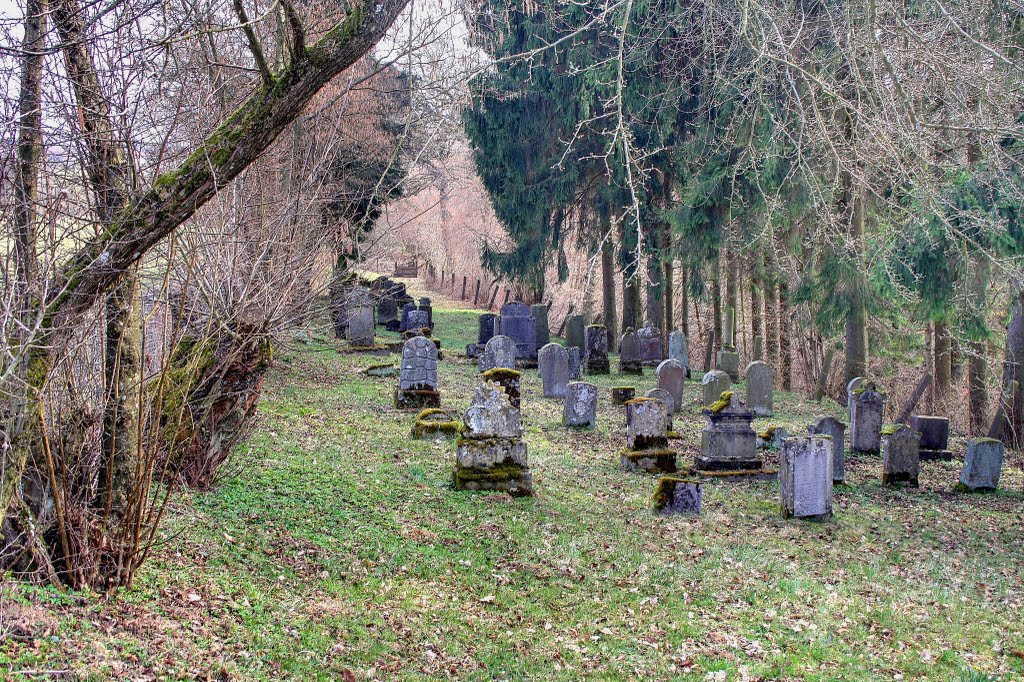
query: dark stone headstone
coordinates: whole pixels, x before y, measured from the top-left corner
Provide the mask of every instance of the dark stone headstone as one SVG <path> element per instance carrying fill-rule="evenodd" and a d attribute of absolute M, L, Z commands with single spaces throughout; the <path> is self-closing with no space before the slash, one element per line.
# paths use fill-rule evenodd
<path fill-rule="evenodd" d="M 697 468 L 702 471 L 759 470 L 763 467 L 757 452 L 757 435 L 752 427 L 753 415 L 732 392 L 722 393 L 721 403 L 716 403 L 716 409 L 705 408 L 704 415 L 708 422 L 702 432 L 701 453 L 697 461 Z"/>
<path fill-rule="evenodd" d="M 920 460 L 941 460 L 950 461 L 954 457 L 948 448 L 949 432 L 949 419 L 944 417 L 920 415 L 913 415 L 910 424 L 911 428 L 921 434 Z"/>
<path fill-rule="evenodd" d="M 886 428 L 882 435 L 883 477 L 883 485 L 892 485 L 905 484 L 912 487 L 918 487 L 919 467 L 920 434 L 905 425 L 894 425 Z"/>
<path fill-rule="evenodd" d="M 531 315 L 535 321 L 535 337 L 538 350 L 546 345 L 550 342 L 550 331 L 548 318 L 549 308 L 546 304 L 535 304 L 531 306 Z"/>
<path fill-rule="evenodd" d="M 479 316 L 478 321 L 478 336 L 477 345 L 484 346 L 495 334 L 497 315 L 493 313 L 484 313 Z"/>
<path fill-rule="evenodd" d="M 608 342 L 606 326 L 601 325 L 591 325 L 586 327 L 583 366 L 584 372 L 589 375 L 610 374 L 607 346 Z"/>
<path fill-rule="evenodd" d="M 568 317 L 566 324 L 566 343 L 567 347 L 576 347 L 580 350 L 581 356 L 585 354 L 586 347 L 585 340 L 585 334 L 586 322 L 584 316 L 580 315 L 573 315 Z"/>
<path fill-rule="evenodd" d="M 877 453 L 881 445 L 881 430 L 883 417 L 884 399 L 876 389 L 875 383 L 864 382 L 852 390 L 849 396 L 850 405 L 849 412 L 851 417 L 850 430 L 850 448 L 851 452 Z"/>
<path fill-rule="evenodd" d="M 620 339 L 619 350 L 620 357 L 619 364 L 619 372 L 623 374 L 642 375 L 643 367 L 640 351 L 640 340 L 633 330 L 627 330 Z"/>
<path fill-rule="evenodd" d="M 404 332 L 410 328 L 408 324 L 408 317 L 409 313 L 416 310 L 416 304 L 411 301 L 403 305 L 400 322 L 399 331 Z"/>
<path fill-rule="evenodd" d="M 661 337 L 660 330 L 652 326 L 648 325 L 637 330 L 636 335 L 638 340 L 640 360 L 643 366 L 656 367 L 665 359 L 664 348 Z"/>
<path fill-rule="evenodd" d="M 518 358 L 527 361 L 535 361 L 537 357 L 536 330 L 536 322 L 530 315 L 530 307 L 520 302 L 512 302 L 503 306 L 498 321 L 498 329 L 499 333 L 512 339 L 516 343 Z"/>
<path fill-rule="evenodd" d="M 548 343 L 538 351 L 538 366 L 542 384 L 544 397 L 565 398 L 569 377 L 569 364 L 568 353 L 564 347 L 555 343 Z"/>
<path fill-rule="evenodd" d="M 659 482 L 653 499 L 655 512 L 661 515 L 700 515 L 702 507 L 702 486 L 698 480 L 669 477 L 662 477 Z"/>
<path fill-rule="evenodd" d="M 568 355 L 569 375 L 571 380 L 579 380 L 581 377 L 581 352 L 579 348 L 575 346 L 567 346 L 566 349 Z"/>
<path fill-rule="evenodd" d="M 436 345 L 428 338 L 420 336 L 407 340 L 403 347 L 398 389 L 396 393 L 395 404 L 399 409 L 438 407 L 440 403 L 440 396 L 437 390 L 437 370 L 438 354 Z"/>

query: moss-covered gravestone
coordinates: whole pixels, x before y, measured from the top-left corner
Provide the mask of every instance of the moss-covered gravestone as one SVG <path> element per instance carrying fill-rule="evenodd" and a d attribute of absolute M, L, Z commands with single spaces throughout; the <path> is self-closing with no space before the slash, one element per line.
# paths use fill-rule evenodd
<path fill-rule="evenodd" d="M 705 374 L 701 382 L 703 403 L 706 408 L 719 401 L 723 392 L 727 391 L 731 388 L 732 382 L 729 376 L 724 372 L 720 370 L 713 370 Z"/>
<path fill-rule="evenodd" d="M 968 444 L 967 451 L 964 458 L 964 464 L 959 481 L 959 488 L 964 491 L 989 491 L 998 489 L 1005 448 L 1001 441 L 990 438 L 974 438 Z"/>
<path fill-rule="evenodd" d="M 412 435 L 415 439 L 446 438 L 458 436 L 460 423 L 456 416 L 450 411 L 438 408 L 429 408 L 419 413 L 416 417 L 412 431 Z"/>
<path fill-rule="evenodd" d="M 476 389 L 470 406 L 464 416 L 464 426 L 456 446 L 456 464 L 453 477 L 456 490 L 486 490 L 506 492 L 514 496 L 532 496 L 532 478 L 528 468 L 527 449 L 522 439 L 522 429 L 519 409 L 513 407 L 502 387 L 492 382 L 486 382 Z"/>
<path fill-rule="evenodd" d="M 407 340 L 403 347 L 399 381 L 399 385 L 395 395 L 395 406 L 400 409 L 418 409 L 440 407 L 440 395 L 437 389 L 437 372 L 438 352 L 433 340 L 420 336 Z"/>
<path fill-rule="evenodd" d="M 805 437 L 788 438 L 784 441 L 780 457 L 779 475 L 781 512 L 784 518 L 803 518 L 813 520 L 824 520 L 832 517 L 833 487 L 833 449 L 830 435 L 809 435 Z"/>
<path fill-rule="evenodd" d="M 624 470 L 633 472 L 674 473 L 677 469 L 676 460 L 677 452 L 668 446 L 668 407 L 663 401 L 649 398 L 635 398 L 626 402 L 627 440 L 627 450 L 621 454 L 621 465 Z"/>
<path fill-rule="evenodd" d="M 905 485 L 911 487 L 918 487 L 919 467 L 920 434 L 904 424 L 888 425 L 881 430 L 883 466 L 882 480 L 884 485 Z"/>
<path fill-rule="evenodd" d="M 702 507 L 702 485 L 696 478 L 662 477 L 658 483 L 652 500 L 655 513 L 666 516 L 673 515 L 700 515 Z"/>
<path fill-rule="evenodd" d="M 521 373 L 517 370 L 500 367 L 489 370 L 481 375 L 482 380 L 496 383 L 504 390 L 512 406 L 518 409 L 521 407 Z"/>
<path fill-rule="evenodd" d="M 704 415 L 708 422 L 702 432 L 701 454 L 697 460 L 697 469 L 704 471 L 753 471 L 762 469 L 762 461 L 758 455 L 756 441 L 757 435 L 752 427 L 753 415 L 732 391 L 726 391 L 721 394 L 720 400 L 704 410 Z"/>

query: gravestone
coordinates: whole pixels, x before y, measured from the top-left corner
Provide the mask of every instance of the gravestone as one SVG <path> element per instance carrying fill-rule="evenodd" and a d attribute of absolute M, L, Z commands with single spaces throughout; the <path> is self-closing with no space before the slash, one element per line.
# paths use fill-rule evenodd
<path fill-rule="evenodd" d="M 735 312 L 733 308 L 728 308 L 725 320 L 723 335 L 723 344 L 716 357 L 716 369 L 726 372 L 733 381 L 739 381 L 739 353 L 736 351 L 734 333 L 735 333 Z"/>
<path fill-rule="evenodd" d="M 761 450 L 768 450 L 781 451 L 785 439 L 791 437 L 785 427 L 772 425 L 762 432 L 757 433 L 757 448 Z"/>
<path fill-rule="evenodd" d="M 763 417 L 772 416 L 773 409 L 774 372 L 771 366 L 762 361 L 754 361 L 746 367 L 746 404 L 756 417 Z"/>
<path fill-rule="evenodd" d="M 517 349 L 517 358 L 521 361 L 528 362 L 537 360 L 536 322 L 530 315 L 530 307 L 523 303 L 517 301 L 503 305 L 498 320 L 498 333 L 510 338 L 515 342 Z"/>
<path fill-rule="evenodd" d="M 349 298 L 348 313 L 348 324 L 347 337 L 352 346 L 363 347 L 370 347 L 374 346 L 375 332 L 374 307 L 371 292 L 364 287 L 356 287 L 352 292 Z"/>
<path fill-rule="evenodd" d="M 626 402 L 627 440 L 627 450 L 622 454 L 620 459 L 623 470 L 635 472 L 672 473 L 676 471 L 676 452 L 668 447 L 668 412 L 667 405 L 659 400 L 647 398 L 636 398 Z"/>
<path fill-rule="evenodd" d="M 438 355 L 436 345 L 429 339 L 421 336 L 409 339 L 403 346 L 399 383 L 395 398 L 395 406 L 400 409 L 418 409 L 440 407 L 440 396 L 437 390 L 437 361 Z"/>
<path fill-rule="evenodd" d="M 602 325 L 588 325 L 585 331 L 585 346 L 583 360 L 583 371 L 589 375 L 610 374 L 607 345 L 607 329 Z"/>
<path fill-rule="evenodd" d="M 598 396 L 598 389 L 595 385 L 584 382 L 569 382 L 567 387 L 563 410 L 563 425 L 569 427 L 584 427 L 592 429 L 596 426 L 596 416 Z"/>
<path fill-rule="evenodd" d="M 382 325 L 386 327 L 390 324 L 394 323 L 398 318 L 398 306 L 397 301 L 386 295 L 377 303 L 377 324 Z"/>
<path fill-rule="evenodd" d="M 610 388 L 610 397 L 612 405 L 625 405 L 630 400 L 635 399 L 635 387 L 627 386 L 620 386 Z"/>
<path fill-rule="evenodd" d="M 538 349 L 542 348 L 550 342 L 550 331 L 548 318 L 549 308 L 547 304 L 533 304 L 530 309 L 530 313 L 535 321 L 535 342 Z"/>
<path fill-rule="evenodd" d="M 512 406 L 503 388 L 489 381 L 476 389 L 470 406 L 464 416 L 465 426 L 456 446 L 456 464 L 453 476 L 456 490 L 492 490 L 505 492 L 514 496 L 532 496 L 532 477 L 529 471 L 526 446 L 522 439 L 522 429 L 519 409 Z"/>
<path fill-rule="evenodd" d="M 652 500 L 655 512 L 663 516 L 678 515 L 700 515 L 702 507 L 702 485 L 697 479 L 689 478 L 661 477 Z"/>
<path fill-rule="evenodd" d="M 810 435 L 805 437 L 787 438 L 784 442 L 780 458 L 779 472 L 781 511 L 784 518 L 801 518 L 813 520 L 824 520 L 832 517 L 833 487 L 833 447 L 829 435 Z"/>
<path fill-rule="evenodd" d="M 541 377 L 544 397 L 557 398 L 565 398 L 567 386 L 569 379 L 569 360 L 567 350 L 561 345 L 554 343 L 548 343 L 541 348 L 538 353 L 538 361 L 539 373 Z"/>
<path fill-rule="evenodd" d="M 486 344 L 478 362 L 478 370 L 482 373 L 495 368 L 505 368 L 514 369 L 516 365 L 516 344 L 510 337 L 498 335 L 491 338 Z"/>
<path fill-rule="evenodd" d="M 990 438 L 974 438 L 969 441 L 959 481 L 959 488 L 964 491 L 982 491 L 997 490 L 1000 479 L 1005 447 L 1001 441 Z"/>
<path fill-rule="evenodd" d="M 493 313 L 482 313 L 478 319 L 478 335 L 477 344 L 484 346 L 495 334 L 495 327 L 497 315 Z"/>
<path fill-rule="evenodd" d="M 708 422 L 702 432 L 701 452 L 696 464 L 698 470 L 717 471 L 762 470 L 762 463 L 757 453 L 756 434 L 752 427 L 753 415 L 732 391 L 725 391 L 718 402 L 711 408 L 706 408 L 703 413 Z"/>
<path fill-rule="evenodd" d="M 426 323 L 424 326 L 433 330 L 433 323 L 431 299 L 426 297 L 421 297 L 419 303 L 418 310 L 422 312 L 426 313 Z"/>
<path fill-rule="evenodd" d="M 831 437 L 833 452 L 833 483 L 843 483 L 845 479 L 845 437 L 846 425 L 831 416 L 822 416 L 808 426 L 808 433 L 814 435 L 826 435 Z"/>
<path fill-rule="evenodd" d="M 675 409 L 675 402 L 671 394 L 667 390 L 660 388 L 655 388 L 647 391 L 643 397 L 659 400 L 665 403 L 668 415 L 668 422 L 667 429 L 671 435 L 674 431 L 673 416 Z"/>
<path fill-rule="evenodd" d="M 678 413 L 682 408 L 684 394 L 686 373 L 685 366 L 676 359 L 670 358 L 661 362 L 655 371 L 658 383 L 658 387 L 665 390 L 672 395 L 673 401 L 671 412 Z"/>
<path fill-rule="evenodd" d="M 850 452 L 865 453 L 878 453 L 881 445 L 881 431 L 883 416 L 884 400 L 872 382 L 865 382 L 853 390 L 850 395 Z"/>
<path fill-rule="evenodd" d="M 578 348 L 582 356 L 585 355 L 586 345 L 585 333 L 586 323 L 584 316 L 580 315 L 572 315 L 567 318 L 566 325 L 566 346 Z"/>
<path fill-rule="evenodd" d="M 431 328 L 430 320 L 428 311 L 420 309 L 411 310 L 406 313 L 406 332 L 420 332 L 425 329 L 430 330 Z"/>
<path fill-rule="evenodd" d="M 636 331 L 636 335 L 639 343 L 639 353 L 642 366 L 656 367 L 665 359 L 665 355 L 660 330 L 648 324 Z"/>
<path fill-rule="evenodd" d="M 642 375 L 642 364 L 640 352 L 640 341 L 636 333 L 629 328 L 621 338 L 619 348 L 620 359 L 619 362 L 619 372 L 623 374 Z"/>
<path fill-rule="evenodd" d="M 719 401 L 721 394 L 731 388 L 732 383 L 728 375 L 720 370 L 713 370 L 705 374 L 701 383 L 703 391 L 703 403 L 705 407 L 709 407 Z"/>
<path fill-rule="evenodd" d="M 883 472 L 882 479 L 884 485 L 905 484 L 912 487 L 918 487 L 920 434 L 905 425 L 898 424 L 886 427 L 883 431 L 882 439 Z"/>
<path fill-rule="evenodd" d="M 689 376 L 688 347 L 686 335 L 679 331 L 672 331 L 669 336 L 669 350 L 668 354 L 669 358 L 677 361 L 683 366 L 687 376 Z"/>
<path fill-rule="evenodd" d="M 461 422 L 452 411 L 436 408 L 430 408 L 424 410 L 417 415 L 412 431 L 413 439 L 424 439 L 449 438 L 457 436 L 461 428 Z"/>
<path fill-rule="evenodd" d="M 497 367 L 489 370 L 481 374 L 481 379 L 487 382 L 492 382 L 501 386 L 504 390 L 512 406 L 518 409 L 521 407 L 521 374 L 518 370 L 502 367 Z"/>
<path fill-rule="evenodd" d="M 921 444 L 920 459 L 924 461 L 941 460 L 950 462 L 953 458 L 952 452 L 948 450 L 949 430 L 949 419 L 944 417 L 920 415 L 913 415 L 910 424 L 911 428 L 921 434 Z"/>
<path fill-rule="evenodd" d="M 567 346 L 566 349 L 568 357 L 569 376 L 571 380 L 579 380 L 581 377 L 581 352 L 579 348 L 575 346 Z"/>
<path fill-rule="evenodd" d="M 764 359 L 763 354 L 763 336 L 759 335 L 755 335 L 753 341 L 753 351 L 752 356 L 754 361 L 759 361 Z"/>
<path fill-rule="evenodd" d="M 846 404 L 849 422 L 852 424 L 853 407 L 854 402 L 853 397 L 854 392 L 866 381 L 866 378 L 857 376 L 849 381 L 846 388 Z"/>
<path fill-rule="evenodd" d="M 403 305 L 399 328 L 399 332 L 404 332 L 409 330 L 409 323 L 408 319 L 410 312 L 413 312 L 417 310 L 416 304 L 411 301 Z"/>

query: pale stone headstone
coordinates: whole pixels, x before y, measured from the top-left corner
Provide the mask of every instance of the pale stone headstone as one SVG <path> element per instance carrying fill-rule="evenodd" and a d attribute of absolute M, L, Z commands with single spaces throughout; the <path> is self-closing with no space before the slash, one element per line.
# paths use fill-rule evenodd
<path fill-rule="evenodd" d="M 717 370 L 713 370 L 705 374 L 701 383 L 703 391 L 703 403 L 705 407 L 709 407 L 720 399 L 722 392 L 729 390 L 732 384 L 730 377 L 724 372 Z"/>
<path fill-rule="evenodd" d="M 810 435 L 806 437 L 788 438 L 784 441 L 780 457 L 779 478 L 782 516 L 790 517 L 823 520 L 832 517 L 833 483 L 833 448 L 830 436 Z"/>
<path fill-rule="evenodd" d="M 542 382 L 544 397 L 559 398 L 565 398 L 567 386 L 569 379 L 569 362 L 568 353 L 564 347 L 555 343 L 548 343 L 538 351 L 538 362 L 539 372 Z"/>
<path fill-rule="evenodd" d="M 845 479 L 845 437 L 846 425 L 831 416 L 822 416 L 808 426 L 808 432 L 813 435 L 826 435 L 831 437 L 833 452 L 833 483 L 843 483 Z"/>
<path fill-rule="evenodd" d="M 689 369 L 687 337 L 680 331 L 672 331 L 669 336 L 669 350 L 668 354 L 670 359 L 673 359 L 681 363 L 688 373 Z"/>
<path fill-rule="evenodd" d="M 398 389 L 396 393 L 395 404 L 399 409 L 436 407 L 440 406 L 440 397 L 437 391 L 437 372 L 438 354 L 436 345 L 429 339 L 421 336 L 409 339 L 403 346 Z"/>
<path fill-rule="evenodd" d="M 627 451 L 622 454 L 621 459 L 622 468 L 627 471 L 638 471 L 672 473 L 676 471 L 676 452 L 668 448 L 668 433 L 669 418 L 667 405 L 660 400 L 645 398 L 636 398 L 626 402 L 627 440 Z"/>
<path fill-rule="evenodd" d="M 976 438 L 969 441 L 959 481 L 962 489 L 971 491 L 982 490 L 997 490 L 1000 479 L 1005 447 L 1001 441 L 989 438 Z"/>
<path fill-rule="evenodd" d="M 669 427 L 671 430 L 671 425 L 672 415 L 675 411 L 675 401 L 672 395 L 668 390 L 661 388 L 656 388 L 648 390 L 645 394 L 644 397 L 655 399 L 663 401 L 666 405 L 669 416 Z"/>
<path fill-rule="evenodd" d="M 771 366 L 762 361 L 754 361 L 746 367 L 746 404 L 756 417 L 764 417 L 771 416 L 773 411 L 774 372 Z"/>
<path fill-rule="evenodd" d="M 754 361 L 764 360 L 763 349 L 763 336 L 759 335 L 755 335 L 753 341 L 753 349 L 752 356 Z"/>
<path fill-rule="evenodd" d="M 675 359 L 669 358 L 660 363 L 656 370 L 656 374 L 658 382 L 658 387 L 668 391 L 672 396 L 673 400 L 672 413 L 678 413 L 682 408 L 685 386 L 686 370 L 684 365 Z"/>
<path fill-rule="evenodd" d="M 753 415 L 732 392 L 722 395 L 723 402 L 728 395 L 728 402 L 723 406 L 704 410 L 704 415 L 708 421 L 702 432 L 701 454 L 697 461 L 697 469 L 702 470 L 718 471 L 741 470 L 762 470 L 762 462 L 757 453 L 756 434 L 752 427 Z"/>
<path fill-rule="evenodd" d="M 663 477 L 659 482 L 654 497 L 654 504 L 655 512 L 661 515 L 700 515 L 702 507 L 702 484 L 696 479 L 688 479 L 669 477 Z"/>
<path fill-rule="evenodd" d="M 948 450 L 949 430 L 949 419 L 945 417 L 921 415 L 913 415 L 910 424 L 911 428 L 921 434 L 921 448 L 920 457 L 922 461 L 937 460 L 952 460 L 952 453 Z"/>
<path fill-rule="evenodd" d="M 885 430 L 882 436 L 883 480 L 883 485 L 906 484 L 913 487 L 918 487 L 920 434 L 904 425 L 893 425 Z"/>
<path fill-rule="evenodd" d="M 582 357 L 585 353 L 586 344 L 585 335 L 586 321 L 583 315 L 572 315 L 567 318 L 566 325 L 566 343 L 567 347 L 575 347 L 579 349 Z"/>
<path fill-rule="evenodd" d="M 375 335 L 374 306 L 368 304 L 362 304 L 349 308 L 348 329 L 348 339 L 353 346 L 369 347 L 374 345 Z"/>
<path fill-rule="evenodd" d="M 568 356 L 569 376 L 571 380 L 579 380 L 581 377 L 581 349 L 575 346 L 567 346 L 566 349 Z"/>
<path fill-rule="evenodd" d="M 623 374 L 642 375 L 642 363 L 640 355 L 640 341 L 636 333 L 629 329 L 621 338 L 619 346 L 620 361 L 619 362 L 619 372 Z"/>
<path fill-rule="evenodd" d="M 457 490 L 494 490 L 506 492 L 514 496 L 532 495 L 532 479 L 528 466 L 526 445 L 522 440 L 521 412 L 512 405 L 502 387 L 491 382 L 487 382 L 477 388 L 470 405 L 464 416 L 465 427 L 457 443 L 454 482 Z"/>
<path fill-rule="evenodd" d="M 871 382 L 866 382 L 854 389 L 850 395 L 850 450 L 854 452 L 875 453 L 879 451 L 881 443 L 881 430 L 883 418 L 884 399 Z"/>
<path fill-rule="evenodd" d="M 550 331 L 548 318 L 549 308 L 547 304 L 535 304 L 530 307 L 531 315 L 535 321 L 535 341 L 538 349 L 542 348 L 550 342 Z"/>
<path fill-rule="evenodd" d="M 570 382 L 567 386 L 563 412 L 563 425 L 571 427 L 581 427 L 594 428 L 596 424 L 596 417 L 598 397 L 598 389 L 595 385 L 584 382 Z"/>
<path fill-rule="evenodd" d="M 497 368 L 505 368 L 514 369 L 516 365 L 516 356 L 517 348 L 515 342 L 507 336 L 498 335 L 491 338 L 486 344 L 478 362 L 478 368 L 481 373 Z"/>
<path fill-rule="evenodd" d="M 585 331 L 585 347 L 583 361 L 584 372 L 589 375 L 609 374 L 607 329 L 602 325 L 589 325 Z"/>
<path fill-rule="evenodd" d="M 738 381 L 740 377 L 739 374 L 739 364 L 740 358 L 737 352 L 728 350 L 724 348 L 719 350 L 716 356 L 716 368 L 721 371 L 726 373 L 733 381 Z"/>
<path fill-rule="evenodd" d="M 643 366 L 648 366 L 655 367 L 662 362 L 665 358 L 664 348 L 661 336 L 660 330 L 648 323 L 643 327 L 637 330 L 636 334 L 638 339 L 640 360 Z"/>
<path fill-rule="evenodd" d="M 854 392 L 866 381 L 866 378 L 858 376 L 849 381 L 846 388 L 846 402 L 848 418 L 852 425 L 853 407 L 854 402 L 853 399 Z"/>
<path fill-rule="evenodd" d="M 498 333 L 510 338 L 515 342 L 517 349 L 517 358 L 528 361 L 536 360 L 537 356 L 536 329 L 536 322 L 530 315 L 530 307 L 520 302 L 513 302 L 503 305 L 498 320 Z"/>

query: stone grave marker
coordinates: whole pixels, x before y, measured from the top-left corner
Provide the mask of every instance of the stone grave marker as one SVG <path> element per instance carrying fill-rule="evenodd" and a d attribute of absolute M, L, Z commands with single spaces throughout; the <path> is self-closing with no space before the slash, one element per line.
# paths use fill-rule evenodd
<path fill-rule="evenodd" d="M 584 316 L 580 315 L 572 315 L 567 318 L 566 325 L 566 343 L 567 347 L 575 347 L 579 349 L 581 356 L 585 355 L 586 345 L 585 333 L 586 323 Z"/>
<path fill-rule="evenodd" d="M 675 409 L 675 402 L 670 392 L 662 388 L 655 388 L 647 391 L 643 397 L 660 400 L 666 404 L 668 416 L 668 431 L 671 435 L 674 431 L 673 416 Z"/>
<path fill-rule="evenodd" d="M 432 313 L 432 308 L 431 299 L 426 297 L 421 297 L 419 303 L 418 310 L 426 313 L 426 318 L 427 324 L 423 326 L 432 329 L 434 328 Z"/>
<path fill-rule="evenodd" d="M 530 309 L 530 313 L 535 321 L 535 342 L 538 350 L 546 345 L 550 342 L 550 332 L 548 316 L 549 312 L 549 306 L 545 304 L 533 304 Z"/>
<path fill-rule="evenodd" d="M 417 310 L 416 304 L 410 301 L 410 302 L 404 304 L 402 310 L 399 329 L 400 332 L 404 332 L 409 330 L 409 320 L 408 322 L 409 313 Z"/>
<path fill-rule="evenodd" d="M 691 478 L 662 477 L 659 481 L 653 499 L 654 512 L 664 516 L 679 515 L 700 515 L 702 507 L 702 485 L 697 479 Z"/>
<path fill-rule="evenodd" d="M 476 389 L 470 406 L 464 416 L 465 427 L 456 447 L 456 464 L 453 478 L 457 490 L 490 490 L 506 492 L 513 496 L 532 496 L 532 477 L 529 471 L 526 446 L 522 439 L 522 429 L 519 409 L 512 406 L 501 386 L 487 382 Z"/>
<path fill-rule="evenodd" d="M 541 348 L 538 353 L 538 362 L 539 372 L 542 382 L 544 397 L 555 398 L 565 398 L 567 387 L 569 379 L 569 359 L 567 350 L 559 344 L 553 343 L 548 343 Z"/>
<path fill-rule="evenodd" d="M 732 383 L 730 378 L 726 373 L 719 370 L 713 370 L 705 374 L 701 382 L 703 393 L 702 395 L 704 407 L 709 407 L 720 400 L 721 394 L 725 391 L 730 390 Z"/>
<path fill-rule="evenodd" d="M 903 484 L 913 487 L 918 487 L 920 434 L 907 426 L 898 424 L 886 427 L 882 432 L 883 480 L 883 485 L 896 485 Z"/>
<path fill-rule="evenodd" d="M 773 415 L 774 372 L 771 366 L 762 361 L 753 361 L 746 367 L 746 405 L 754 413 L 755 417 L 767 417 Z"/>
<path fill-rule="evenodd" d="M 704 410 L 704 415 L 708 421 L 702 432 L 701 452 L 697 462 L 697 469 L 707 471 L 725 471 L 758 470 L 762 469 L 762 462 L 757 452 L 756 441 L 756 434 L 752 427 L 753 415 L 732 391 L 726 391 L 721 394 L 720 400 L 711 407 Z"/>
<path fill-rule="evenodd" d="M 739 356 L 735 344 L 735 312 L 733 308 L 728 307 L 723 332 L 722 346 L 716 357 L 716 368 L 728 374 L 732 381 L 739 381 Z"/>
<path fill-rule="evenodd" d="M 500 334 L 509 337 L 515 342 L 517 349 L 517 358 L 523 362 L 537 361 L 536 322 L 530 315 L 530 307 L 518 301 L 505 304 L 502 308 L 498 321 L 498 329 Z"/>
<path fill-rule="evenodd" d="M 481 374 L 481 378 L 486 382 L 492 382 L 501 386 L 507 395 L 512 406 L 518 409 L 521 409 L 521 374 L 518 370 L 501 367 L 493 368 Z"/>
<path fill-rule="evenodd" d="M 808 426 L 808 433 L 814 435 L 826 435 L 831 437 L 831 443 L 833 450 L 833 483 L 843 483 L 845 479 L 845 437 L 846 425 L 831 416 L 822 416 Z"/>
<path fill-rule="evenodd" d="M 348 313 L 348 323 L 347 338 L 352 346 L 361 347 L 373 347 L 375 338 L 375 331 L 374 306 L 371 292 L 364 287 L 355 287 L 349 298 Z"/>
<path fill-rule="evenodd" d="M 581 352 L 579 348 L 575 346 L 567 346 L 566 349 L 568 357 L 569 373 L 570 380 L 579 380 L 581 377 Z"/>
<path fill-rule="evenodd" d="M 595 385 L 584 382 L 569 382 L 567 388 L 563 411 L 563 425 L 569 427 L 584 427 L 592 429 L 596 426 L 596 418 L 598 395 L 598 389 Z"/>
<path fill-rule="evenodd" d="M 781 452 L 779 474 L 781 509 L 784 518 L 803 518 L 813 520 L 824 520 L 830 518 L 833 512 L 833 447 L 829 435 L 809 435 L 805 437 L 786 438 Z"/>
<path fill-rule="evenodd" d="M 949 419 L 945 417 L 921 415 L 913 415 L 910 424 L 911 428 L 921 434 L 921 446 L 920 459 L 924 461 L 941 460 L 950 462 L 953 458 L 952 452 L 948 450 L 949 430 Z"/>
<path fill-rule="evenodd" d="M 673 359 L 679 362 L 683 366 L 687 376 L 689 376 L 688 347 L 686 335 L 679 331 L 674 331 L 669 334 L 669 359 Z"/>
<path fill-rule="evenodd" d="M 589 375 L 610 374 L 607 346 L 608 342 L 607 335 L 607 329 L 602 325 L 588 325 L 585 331 L 585 347 L 583 361 L 584 372 Z"/>
<path fill-rule="evenodd" d="M 645 326 L 637 330 L 636 334 L 639 344 L 639 353 L 642 366 L 657 367 L 665 358 L 664 348 L 661 336 L 660 330 L 649 323 L 648 322 Z"/>
<path fill-rule="evenodd" d="M 674 358 L 670 358 L 661 362 L 655 371 L 659 388 L 666 390 L 673 398 L 671 413 L 677 413 L 682 409 L 686 376 L 686 370 L 684 365 Z"/>
<path fill-rule="evenodd" d="M 959 488 L 964 491 L 991 491 L 997 489 L 1001 475 L 1001 469 L 1004 458 L 1005 446 L 1001 441 L 990 438 L 974 438 L 969 441 L 959 481 Z"/>
<path fill-rule="evenodd" d="M 663 401 L 647 398 L 636 398 L 626 402 L 627 442 L 627 449 L 621 456 L 621 465 L 624 471 L 662 473 L 674 473 L 676 469 L 676 452 L 668 447 L 668 413 L 667 406 Z"/>
<path fill-rule="evenodd" d="M 624 405 L 629 401 L 635 398 L 635 387 L 627 386 L 619 386 L 610 388 L 610 397 L 612 405 Z"/>
<path fill-rule="evenodd" d="M 429 339 L 420 336 L 409 339 L 403 346 L 398 389 L 395 398 L 395 406 L 400 409 L 411 409 L 436 408 L 440 406 L 440 395 L 437 389 L 437 367 L 438 357 L 436 345 Z"/>
<path fill-rule="evenodd" d="M 850 452 L 865 453 L 878 453 L 881 445 L 881 431 L 883 416 L 884 400 L 872 382 L 866 382 L 855 388 L 850 395 L 850 414 L 851 418 L 850 429 Z"/>
<path fill-rule="evenodd" d="M 516 354 L 517 350 L 515 342 L 510 338 L 502 335 L 498 335 L 491 338 L 487 343 L 478 361 L 478 370 L 482 373 L 495 368 L 505 368 L 514 369 L 516 365 Z"/>
<path fill-rule="evenodd" d="M 621 338 L 619 348 L 620 359 L 619 364 L 619 372 L 623 374 L 642 375 L 642 364 L 640 352 L 640 341 L 636 333 L 629 329 L 626 332 Z"/>

